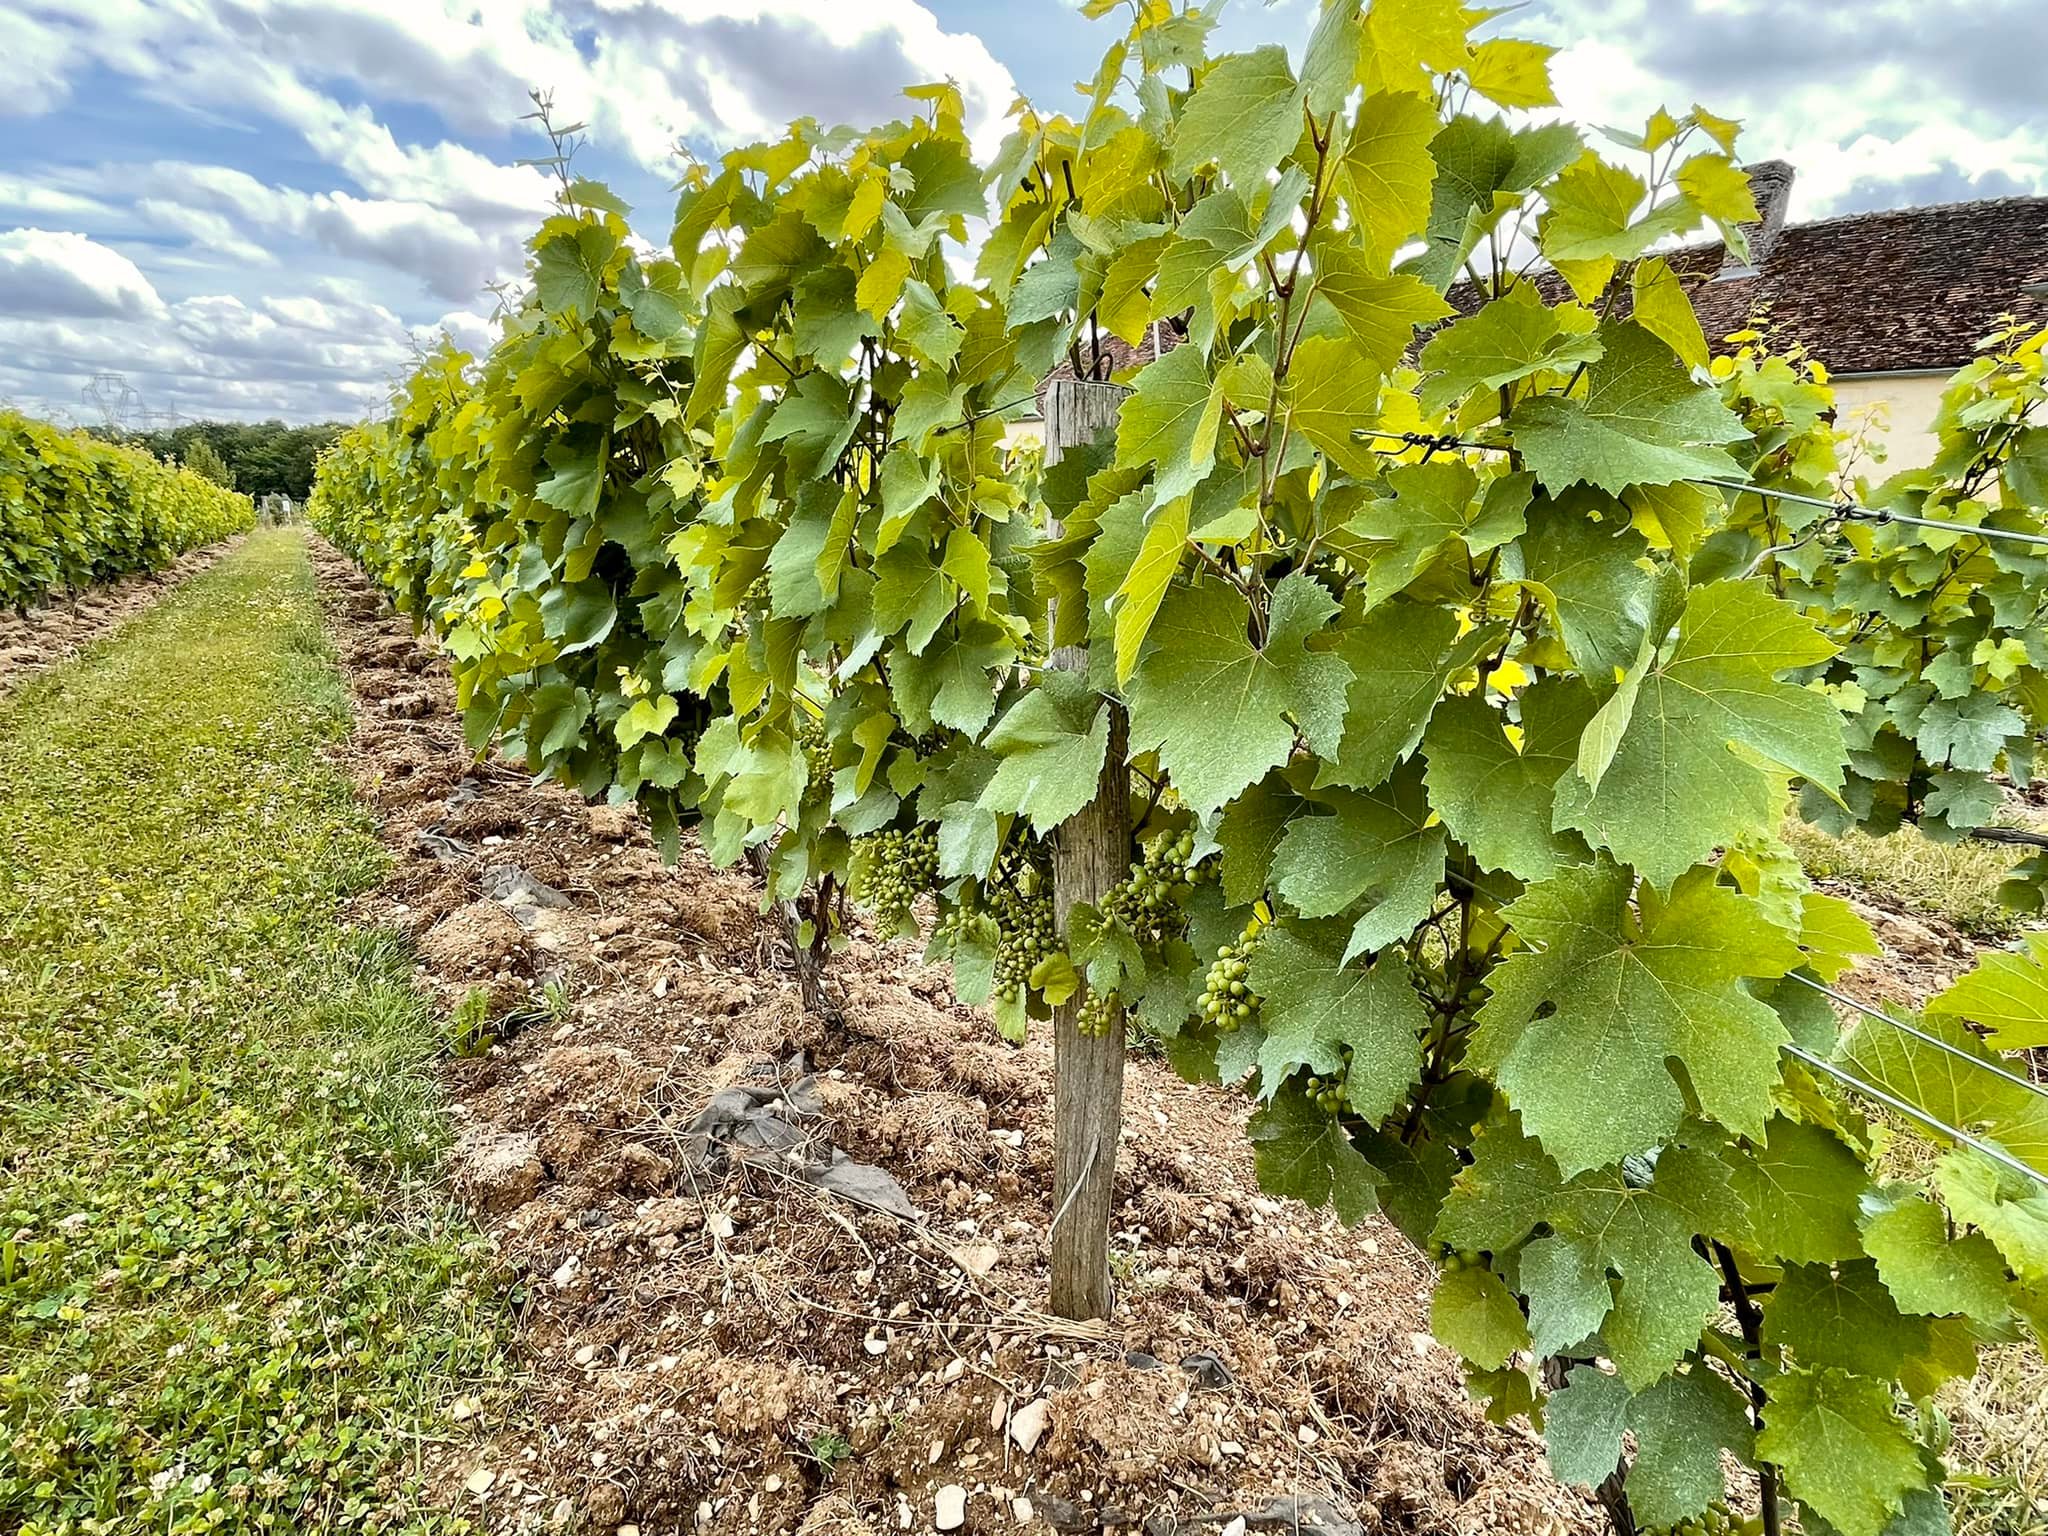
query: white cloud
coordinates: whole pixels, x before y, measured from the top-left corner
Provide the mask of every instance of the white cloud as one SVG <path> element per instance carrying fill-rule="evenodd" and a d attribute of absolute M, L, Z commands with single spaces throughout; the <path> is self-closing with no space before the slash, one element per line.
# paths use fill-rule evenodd
<path fill-rule="evenodd" d="M 22 228 L 0 232 L 0 313 L 51 317 L 149 319 L 162 313 L 165 305 L 154 287 L 130 258 L 79 233 Z"/>

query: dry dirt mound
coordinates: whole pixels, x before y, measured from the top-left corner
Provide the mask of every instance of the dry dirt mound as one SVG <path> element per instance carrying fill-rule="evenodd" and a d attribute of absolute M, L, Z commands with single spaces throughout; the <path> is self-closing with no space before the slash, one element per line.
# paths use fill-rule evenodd
<path fill-rule="evenodd" d="M 238 538 L 184 554 L 162 571 L 132 576 L 98 585 L 22 613 L 0 608 L 0 697 L 36 673 L 67 660 L 126 620 L 150 608 L 186 579 L 208 568 L 239 543 Z"/>
<path fill-rule="evenodd" d="M 1551 1481 L 1527 1426 L 1490 1427 L 1464 1398 L 1451 1358 L 1426 1336 L 1428 1268 L 1377 1220 L 1352 1229 L 1258 1193 L 1236 1097 L 1183 1083 L 1158 1061 L 1132 1061 L 1118 1179 L 1116 1319 L 1108 1326 L 1066 1324 L 1037 1310 L 1047 1288 L 1050 1054 L 1042 1040 L 1011 1050 L 908 947 L 859 941 L 830 968 L 837 1024 L 806 1016 L 753 880 L 713 868 L 697 849 L 664 868 L 637 817 L 465 754 L 446 676 L 343 561 L 320 553 L 332 619 L 359 698 L 354 764 L 402 862 L 362 915 L 412 933 L 425 960 L 420 980 L 446 1005 L 482 985 L 512 1035 L 484 1057 L 450 1062 L 461 1135 L 456 1179 L 517 1275 L 529 1389 L 512 1405 L 485 1405 L 486 1438 L 446 1452 L 447 1486 L 488 1528 L 728 1532 L 1065 1531 L 1269 1531 L 1562 1532 L 1601 1528 L 1591 1503 Z M 800 1171 L 832 1156 L 897 1180 L 916 1214 L 888 1213 L 821 1194 Z M 728 1152 L 704 1134 L 699 1112 L 720 1101 L 787 1116 L 788 1135 Z"/>

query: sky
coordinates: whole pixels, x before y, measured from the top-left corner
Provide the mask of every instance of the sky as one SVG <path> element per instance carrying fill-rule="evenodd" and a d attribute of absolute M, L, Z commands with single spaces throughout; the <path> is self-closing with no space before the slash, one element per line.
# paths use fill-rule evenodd
<path fill-rule="evenodd" d="M 9 61 L 0 102 L 0 402 L 58 418 L 99 419 L 84 393 L 97 374 L 121 375 L 131 417 L 349 419 L 377 409 L 414 354 L 446 332 L 468 348 L 488 344 L 493 286 L 518 281 L 523 240 L 550 203 L 547 177 L 519 160 L 542 152 L 528 91 L 551 91 L 558 118 L 588 124 L 576 170 L 607 180 L 634 204 L 638 233 L 665 242 L 679 147 L 707 158 L 800 116 L 867 123 L 899 114 L 902 86 L 947 77 L 962 86 L 978 145 L 992 150 L 1014 97 L 1065 110 L 1113 32 L 1059 0 L 0 0 L 0 53 Z M 1784 157 L 1795 164 L 1794 220 L 1930 202 L 2048 192 L 2048 104 L 2037 71 L 2048 50 L 2048 0 L 1527 0 L 1496 27 L 1559 46 L 1553 72 L 1566 115 L 1590 124 L 1639 124 L 1655 105 L 1697 103 L 1744 121 L 1744 158 Z M 1318 0 L 1230 0 L 1217 33 L 1219 48 L 1280 41 L 1299 53 Z"/>

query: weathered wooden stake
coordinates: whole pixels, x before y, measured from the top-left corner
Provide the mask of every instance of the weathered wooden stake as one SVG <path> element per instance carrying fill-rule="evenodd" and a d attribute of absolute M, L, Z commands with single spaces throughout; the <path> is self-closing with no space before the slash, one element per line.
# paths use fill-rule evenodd
<path fill-rule="evenodd" d="M 1103 1036 L 1084 1035 L 1078 1027 L 1079 997 L 1055 1011 L 1055 1149 L 1054 1222 L 1051 1238 L 1051 1309 L 1069 1319 L 1106 1318 L 1111 1304 L 1108 1240 L 1120 1136 L 1125 1050 L 1124 1018 L 1117 1010 Z M 1054 849 L 1054 899 L 1057 929 L 1064 939 L 1069 911 L 1078 902 L 1097 903 L 1128 872 L 1130 843 L 1127 723 L 1122 706 L 1112 702 L 1109 747 L 1093 801 L 1059 827 Z M 1046 401 L 1046 461 L 1055 464 L 1064 449 L 1082 446 L 1115 431 L 1118 409 L 1129 390 L 1116 386 L 1062 378 L 1048 383 Z M 1087 671 L 1086 645 L 1058 648 L 1049 661 L 1056 670 Z"/>

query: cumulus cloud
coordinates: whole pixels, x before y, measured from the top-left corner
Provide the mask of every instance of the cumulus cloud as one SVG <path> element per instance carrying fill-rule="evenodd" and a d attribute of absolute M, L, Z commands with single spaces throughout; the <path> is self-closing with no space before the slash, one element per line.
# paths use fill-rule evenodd
<path fill-rule="evenodd" d="M 149 319 L 162 313 L 165 305 L 150 281 L 127 256 L 80 233 L 30 228 L 0 231 L 0 314 L 78 318 Z"/>

